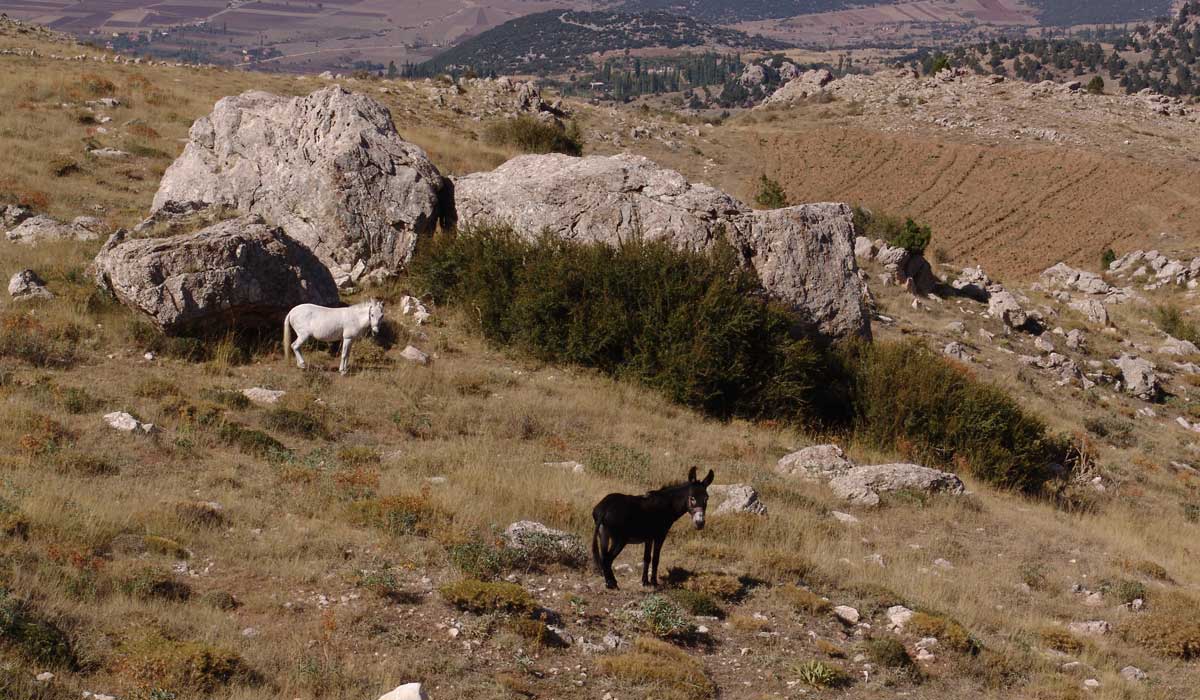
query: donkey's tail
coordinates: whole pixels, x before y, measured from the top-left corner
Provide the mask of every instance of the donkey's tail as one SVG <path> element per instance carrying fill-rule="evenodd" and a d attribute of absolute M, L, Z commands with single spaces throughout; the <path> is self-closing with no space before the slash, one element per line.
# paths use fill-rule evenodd
<path fill-rule="evenodd" d="M 291 350 L 292 334 L 292 330 L 290 320 L 290 312 L 285 318 L 283 322 L 283 350 L 285 362 L 289 356 L 289 351 Z"/>
<path fill-rule="evenodd" d="M 592 539 L 591 550 L 593 561 L 598 570 L 603 571 L 599 548 L 599 531 L 600 525 L 599 520 L 597 520 Z"/>

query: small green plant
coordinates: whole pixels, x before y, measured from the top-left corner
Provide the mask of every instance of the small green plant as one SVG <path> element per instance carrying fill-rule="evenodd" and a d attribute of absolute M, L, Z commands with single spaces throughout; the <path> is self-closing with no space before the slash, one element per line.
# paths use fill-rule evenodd
<path fill-rule="evenodd" d="M 452 565 L 464 574 L 472 578 L 483 580 L 492 580 L 504 572 L 519 565 L 521 551 L 497 546 L 476 540 L 451 544 L 447 552 Z"/>
<path fill-rule="evenodd" d="M 645 598 L 635 610 L 634 618 L 644 627 L 658 637 L 667 637 L 683 635 L 690 633 L 694 626 L 686 619 L 683 609 L 668 597 L 657 595 L 650 595 Z"/>
<path fill-rule="evenodd" d="M 519 585 L 506 582 L 487 582 L 474 579 L 464 579 L 445 585 L 438 590 L 446 602 L 461 610 L 483 614 L 488 613 L 527 614 L 533 611 L 536 604 L 531 594 Z"/>
<path fill-rule="evenodd" d="M 705 593 L 686 589 L 671 589 L 667 594 L 671 599 L 688 611 L 691 615 L 700 616 L 708 616 L 721 618 L 725 617 L 725 612 L 711 596 Z"/>
<path fill-rule="evenodd" d="M 256 685 L 260 679 L 239 655 L 229 650 L 194 641 L 177 641 L 154 634 L 125 643 L 119 648 L 120 661 L 118 666 L 122 673 L 141 687 L 191 691 L 204 695 L 212 695 L 222 687 L 232 684 Z"/>
<path fill-rule="evenodd" d="M 265 459 L 277 459 L 288 454 L 287 448 L 277 440 L 264 432 L 250 428 L 235 422 L 227 422 L 219 428 L 218 437 L 224 443 L 234 447 L 245 454 Z"/>
<path fill-rule="evenodd" d="M 1086 91 L 1090 94 L 1098 95 L 1104 93 L 1105 83 L 1102 77 L 1096 74 L 1086 85 Z"/>
<path fill-rule="evenodd" d="M 244 410 L 250 408 L 251 404 L 250 399 L 240 392 L 226 389 L 216 388 L 205 388 L 200 391 L 200 397 L 204 399 L 224 406 L 236 410 Z"/>
<path fill-rule="evenodd" d="M 814 688 L 821 689 L 846 687 L 851 684 L 851 676 L 841 668 L 819 660 L 810 660 L 796 665 L 795 672 L 801 681 Z"/>
<path fill-rule="evenodd" d="M 862 648 L 867 657 L 871 662 L 883 667 L 907 671 L 914 669 L 915 664 L 905 647 L 898 639 L 889 636 L 870 639 L 863 642 Z"/>
<path fill-rule="evenodd" d="M 1118 581 L 1109 588 L 1109 592 L 1122 604 L 1128 605 L 1139 599 L 1144 601 L 1148 599 L 1149 595 L 1149 591 L 1142 582 L 1133 580 L 1123 579 Z"/>
<path fill-rule="evenodd" d="M 786 194 L 781 184 L 777 181 L 767 177 L 764 173 L 759 178 L 759 187 L 758 192 L 755 197 L 755 202 L 761 207 L 767 209 L 774 209 L 783 208 L 788 206 L 788 202 Z"/>
<path fill-rule="evenodd" d="M 142 600 L 163 600 L 175 602 L 187 601 L 192 595 L 191 588 L 185 583 L 177 580 L 172 572 L 156 565 L 137 563 L 129 566 L 127 570 L 119 573 L 117 577 L 118 588 L 127 595 Z"/>
<path fill-rule="evenodd" d="M 1108 271 L 1110 266 L 1117 258 L 1115 251 L 1111 248 L 1106 248 L 1101 255 L 1101 271 L 1104 272 Z"/>

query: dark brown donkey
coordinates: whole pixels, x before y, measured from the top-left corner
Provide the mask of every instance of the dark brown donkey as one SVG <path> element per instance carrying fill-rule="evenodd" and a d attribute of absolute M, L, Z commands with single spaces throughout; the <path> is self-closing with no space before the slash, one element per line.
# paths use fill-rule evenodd
<path fill-rule="evenodd" d="M 658 585 L 657 575 L 661 548 L 673 523 L 685 513 L 690 513 L 696 530 L 703 529 L 708 496 L 707 489 L 715 477 L 711 469 L 703 481 L 696 480 L 697 468 L 691 467 L 687 482 L 662 488 L 640 496 L 615 493 L 606 496 L 592 509 L 595 526 L 592 543 L 593 560 L 604 576 L 607 589 L 618 589 L 611 565 L 627 544 L 644 544 L 642 586 Z"/>

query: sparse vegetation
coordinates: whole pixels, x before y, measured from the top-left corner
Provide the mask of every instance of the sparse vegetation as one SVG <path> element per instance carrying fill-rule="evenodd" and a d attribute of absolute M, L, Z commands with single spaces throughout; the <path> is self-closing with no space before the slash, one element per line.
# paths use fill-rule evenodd
<path fill-rule="evenodd" d="M 531 594 L 519 585 L 506 582 L 487 582 L 474 579 L 464 579 L 445 585 L 438 590 L 446 602 L 462 610 L 479 613 L 527 614 L 535 608 L 535 602 Z"/>
<path fill-rule="evenodd" d="M 1149 610 L 1133 617 L 1126 624 L 1123 631 L 1130 640 L 1155 653 L 1184 660 L 1200 659 L 1200 602 L 1183 593 L 1172 591 L 1156 597 Z"/>
<path fill-rule="evenodd" d="M 795 668 L 795 674 L 802 681 L 811 687 L 819 689 L 834 688 L 840 688 L 848 686 L 852 683 L 852 678 L 840 667 L 818 660 L 810 660 L 799 664 Z"/>
<path fill-rule="evenodd" d="M 949 618 L 943 616 L 921 612 L 916 612 L 907 624 L 905 629 L 916 635 L 931 637 L 935 637 L 939 640 L 939 644 L 958 653 L 973 655 L 978 654 L 982 647 L 976 639 L 959 623 Z"/>
<path fill-rule="evenodd" d="M 598 665 L 602 674 L 637 684 L 647 695 L 668 700 L 701 700 L 715 696 L 717 689 L 705 672 L 702 664 L 684 651 L 668 643 L 648 638 L 638 638 L 630 652 L 601 658 Z"/>
<path fill-rule="evenodd" d="M 536 154 L 559 153 L 576 156 L 582 155 L 583 149 L 582 133 L 577 123 L 573 121 L 565 125 L 552 121 L 544 121 L 532 116 L 522 115 L 492 125 L 488 131 L 488 136 L 493 143 L 512 146 L 523 152 Z"/>
<path fill-rule="evenodd" d="M 756 204 L 765 209 L 776 209 L 789 206 L 786 194 L 782 186 L 778 181 L 770 179 L 763 173 L 759 180 L 758 191 L 755 197 Z"/>

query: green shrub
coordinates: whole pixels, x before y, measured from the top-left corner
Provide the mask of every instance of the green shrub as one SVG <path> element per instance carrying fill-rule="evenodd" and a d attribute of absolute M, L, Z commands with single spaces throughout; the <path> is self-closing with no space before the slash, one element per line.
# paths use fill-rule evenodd
<path fill-rule="evenodd" d="M 832 608 L 832 604 L 820 596 L 808 590 L 794 585 L 789 584 L 775 588 L 775 594 L 796 611 L 814 615 L 826 613 Z"/>
<path fill-rule="evenodd" d="M 583 150 L 582 133 L 575 121 L 565 125 L 555 122 L 546 122 L 529 115 L 523 115 L 493 124 L 487 129 L 487 137 L 494 143 L 516 147 L 523 152 L 536 154 L 559 153 L 576 156 L 581 155 Z"/>
<path fill-rule="evenodd" d="M 11 645 L 24 655 L 37 663 L 71 667 L 76 664 L 70 641 L 66 634 L 42 615 L 27 601 L 16 596 L 4 588 L 0 588 L 0 645 Z"/>
<path fill-rule="evenodd" d="M 526 614 L 532 612 L 536 606 L 534 599 L 528 591 L 516 584 L 505 582 L 487 582 L 474 579 L 464 579 L 443 586 L 438 590 L 446 602 L 462 610 L 483 614 L 490 613 Z"/>
<path fill-rule="evenodd" d="M 206 400 L 237 410 L 242 410 L 250 408 L 252 402 L 245 395 L 237 391 L 217 388 L 205 388 L 200 391 L 200 397 Z"/>
<path fill-rule="evenodd" d="M 1098 75 L 1092 78 L 1086 85 L 1086 91 L 1090 94 L 1103 94 L 1105 86 L 1104 79 Z"/>
<path fill-rule="evenodd" d="M 1156 325 L 1165 333 L 1175 338 L 1200 344 L 1200 331 L 1195 324 L 1188 320 L 1177 306 L 1166 304 L 1160 304 L 1153 309 L 1152 318 Z"/>
<path fill-rule="evenodd" d="M 259 679 L 242 658 L 233 651 L 198 642 L 169 640 L 156 634 L 122 645 L 118 669 L 142 687 L 166 688 L 176 691 L 191 691 L 204 695 L 212 695 L 220 688 L 234 683 L 251 684 L 257 683 Z"/>
<path fill-rule="evenodd" d="M 840 688 L 848 686 L 852 683 L 852 677 L 844 670 L 834 665 L 818 660 L 810 660 L 796 665 L 795 672 L 801 681 L 814 688 L 822 689 L 827 688 Z"/>
<path fill-rule="evenodd" d="M 868 659 L 873 663 L 883 667 L 902 670 L 912 670 L 916 665 L 903 644 L 897 639 L 893 637 L 881 637 L 867 640 L 862 645 L 863 650 Z"/>
<path fill-rule="evenodd" d="M 976 381 L 966 369 L 949 364 L 916 341 L 877 344 L 856 348 L 854 400 L 858 437 L 883 449 L 901 448 L 909 457 L 930 465 L 953 469 L 966 467 L 977 477 L 991 484 L 1033 493 L 1052 477 L 1051 464 L 1064 464 L 1066 446 L 1050 436 L 1043 421 L 1026 413 L 1017 402 L 997 386 Z"/>
<path fill-rule="evenodd" d="M 1136 600 L 1141 600 L 1146 601 L 1149 596 L 1149 591 L 1143 583 L 1133 580 L 1123 579 L 1118 581 L 1109 588 L 1109 592 L 1122 604 L 1130 604 Z"/>
<path fill-rule="evenodd" d="M 290 435 L 312 439 L 325 439 L 329 438 L 329 432 L 322 416 L 316 415 L 311 411 L 304 411 L 281 407 L 276 407 L 267 414 L 266 421 L 267 427 Z"/>
<path fill-rule="evenodd" d="M 0 317 L 0 356 L 15 359 L 37 368 L 70 369 L 80 360 L 79 347 L 83 335 L 82 330 L 72 324 L 52 327 L 46 326 L 29 314 L 10 311 Z"/>
<path fill-rule="evenodd" d="M 693 631 L 693 626 L 687 619 L 682 608 L 671 599 L 661 595 L 649 595 L 633 610 L 631 618 L 657 637 L 667 637 L 685 635 Z"/>
<path fill-rule="evenodd" d="M 906 624 L 906 631 L 921 637 L 935 637 L 939 640 L 939 644 L 958 653 L 974 655 L 979 653 L 982 647 L 962 625 L 947 617 L 917 611 Z"/>
<path fill-rule="evenodd" d="M 119 589 L 128 596 L 143 600 L 163 600 L 177 602 L 187 601 L 192 595 L 191 588 L 186 583 L 176 580 L 174 574 L 168 570 L 154 565 L 136 563 L 131 565 L 124 571 L 118 573 L 116 577 Z"/>
<path fill-rule="evenodd" d="M 766 209 L 776 209 L 789 206 L 786 194 L 781 184 L 777 181 L 770 179 L 764 173 L 759 180 L 759 190 L 755 198 L 756 204 Z"/>
<path fill-rule="evenodd" d="M 494 579 L 504 572 L 518 565 L 520 561 L 520 551 L 475 540 L 452 544 L 448 549 L 448 556 L 453 566 L 469 577 L 481 580 L 489 580 Z"/>
<path fill-rule="evenodd" d="M 1039 638 L 1043 646 L 1054 651 L 1072 655 L 1079 654 L 1085 647 L 1084 642 L 1069 631 L 1059 626 L 1049 626 L 1039 631 Z"/>
<path fill-rule="evenodd" d="M 595 451 L 585 459 L 586 464 L 589 471 L 599 476 L 624 482 L 643 483 L 650 479 L 650 456 L 644 452 L 620 445 L 609 445 Z"/>
<path fill-rule="evenodd" d="M 1107 272 L 1110 266 L 1117 258 L 1115 251 L 1111 248 L 1106 248 L 1101 255 L 1101 272 Z"/>
<path fill-rule="evenodd" d="M 872 239 L 882 239 L 892 246 L 906 249 L 914 253 L 924 253 L 932 238 L 931 228 L 927 225 L 920 225 L 910 218 L 904 220 L 882 213 L 876 213 L 862 207 L 855 207 L 853 213 L 855 227 L 862 235 Z"/>
<path fill-rule="evenodd" d="M 820 399 L 829 374 L 820 352 L 807 342 L 791 336 L 800 319 L 761 298 L 757 277 L 739 266 L 734 251 L 726 245 L 708 254 L 675 251 L 663 242 L 631 241 L 615 247 L 567 242 L 545 237 L 535 242 L 524 242 L 507 229 L 479 229 L 437 236 L 416 264 L 422 284 L 438 303 L 454 303 L 468 310 L 481 333 L 495 344 L 516 346 L 542 360 L 597 368 L 608 374 L 639 380 L 680 403 L 720 416 L 800 416 Z"/>

